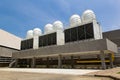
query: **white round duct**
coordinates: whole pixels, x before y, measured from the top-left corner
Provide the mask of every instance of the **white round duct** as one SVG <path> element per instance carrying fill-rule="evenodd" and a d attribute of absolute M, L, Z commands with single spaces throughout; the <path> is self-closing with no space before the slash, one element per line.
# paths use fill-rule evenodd
<path fill-rule="evenodd" d="M 37 28 L 34 28 L 33 33 L 34 36 L 38 36 L 42 35 L 42 33 L 41 29 Z"/>
<path fill-rule="evenodd" d="M 80 25 L 81 23 L 81 19 L 79 15 L 77 14 L 75 14 L 71 16 L 70 19 L 70 27 L 75 27 Z"/>
<path fill-rule="evenodd" d="M 26 37 L 27 39 L 32 38 L 33 38 L 33 30 L 28 30 L 27 33 Z"/>
<path fill-rule="evenodd" d="M 54 31 L 53 29 L 53 25 L 51 24 L 46 24 L 44 28 L 44 32 L 45 34 L 50 33 Z"/>
<path fill-rule="evenodd" d="M 82 17 L 82 21 L 85 22 L 91 21 L 95 19 L 96 19 L 96 17 L 93 11 L 91 10 L 87 10 L 83 12 Z"/>
<path fill-rule="evenodd" d="M 63 23 L 60 21 L 56 21 L 53 23 L 53 27 L 54 31 L 61 30 L 63 30 Z"/>

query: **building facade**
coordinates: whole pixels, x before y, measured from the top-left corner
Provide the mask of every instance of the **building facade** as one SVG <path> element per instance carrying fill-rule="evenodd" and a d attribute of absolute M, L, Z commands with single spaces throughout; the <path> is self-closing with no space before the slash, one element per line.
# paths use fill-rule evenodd
<path fill-rule="evenodd" d="M 22 39 L 16 36 L 1 29 L 0 30 L 0 66 L 8 66 L 12 59 L 12 53 L 20 50 L 20 44 Z"/>

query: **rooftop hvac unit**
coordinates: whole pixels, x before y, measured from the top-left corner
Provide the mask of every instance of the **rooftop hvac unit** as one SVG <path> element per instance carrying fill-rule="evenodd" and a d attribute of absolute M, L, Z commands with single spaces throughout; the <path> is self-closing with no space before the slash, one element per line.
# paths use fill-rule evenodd
<path fill-rule="evenodd" d="M 54 31 L 60 30 L 63 31 L 63 23 L 60 21 L 56 21 L 53 23 L 53 27 Z"/>
<path fill-rule="evenodd" d="M 83 12 L 82 17 L 82 21 L 85 22 L 91 21 L 95 19 L 96 19 L 96 17 L 93 11 L 91 10 L 87 10 Z"/>
<path fill-rule="evenodd" d="M 80 25 L 81 23 L 81 19 L 79 15 L 75 14 L 71 16 L 70 19 L 70 27 L 76 27 Z"/>
<path fill-rule="evenodd" d="M 27 33 L 26 38 L 28 39 L 33 38 L 33 30 L 28 30 Z"/>
<path fill-rule="evenodd" d="M 53 25 L 51 24 L 46 24 L 44 28 L 44 32 L 45 34 L 50 33 L 51 33 L 55 30 L 53 30 Z"/>
<path fill-rule="evenodd" d="M 42 35 L 42 33 L 41 29 L 37 28 L 34 28 L 33 33 L 34 36 L 38 36 Z"/>

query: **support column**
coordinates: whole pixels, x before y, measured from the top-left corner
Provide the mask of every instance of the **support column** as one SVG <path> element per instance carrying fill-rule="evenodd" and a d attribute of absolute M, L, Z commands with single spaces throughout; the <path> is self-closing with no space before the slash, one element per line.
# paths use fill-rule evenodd
<path fill-rule="evenodd" d="M 71 56 L 71 68 L 74 68 L 74 58 L 75 57 Z"/>
<path fill-rule="evenodd" d="M 78 60 L 80 60 L 80 56 L 78 56 Z"/>
<path fill-rule="evenodd" d="M 110 52 L 109 57 L 110 63 L 110 67 L 113 68 L 114 67 L 112 58 L 112 54 Z"/>
<path fill-rule="evenodd" d="M 49 57 L 47 57 L 47 62 L 46 67 L 49 68 Z"/>
<path fill-rule="evenodd" d="M 64 66 L 66 62 L 66 58 L 64 57 L 62 57 L 63 61 L 62 62 L 62 66 L 63 64 L 62 68 L 66 68 L 66 66 Z"/>
<path fill-rule="evenodd" d="M 33 57 L 31 63 L 31 67 L 34 68 L 35 68 L 35 64 L 36 66 L 35 61 L 36 63 L 35 57 Z"/>
<path fill-rule="evenodd" d="M 17 66 L 18 64 L 18 59 L 15 59 L 15 68 L 19 67 Z"/>
<path fill-rule="evenodd" d="M 29 59 L 28 62 L 29 68 L 31 68 L 31 59 Z"/>
<path fill-rule="evenodd" d="M 79 65 L 78 63 L 81 59 L 81 54 L 80 56 L 79 54 L 78 59 L 77 66 L 78 64 L 80 69 L 81 67 L 80 63 Z"/>
<path fill-rule="evenodd" d="M 97 60 L 100 60 L 100 56 L 99 55 L 95 55 L 97 56 Z"/>
<path fill-rule="evenodd" d="M 30 66 L 30 59 L 27 59 L 27 65 L 26 63 L 28 69 Z"/>
<path fill-rule="evenodd" d="M 100 57 L 101 61 L 102 69 L 106 69 L 105 56 L 104 51 L 101 51 L 100 53 Z"/>
<path fill-rule="evenodd" d="M 62 62 L 61 55 L 58 55 L 58 68 L 62 68 Z"/>

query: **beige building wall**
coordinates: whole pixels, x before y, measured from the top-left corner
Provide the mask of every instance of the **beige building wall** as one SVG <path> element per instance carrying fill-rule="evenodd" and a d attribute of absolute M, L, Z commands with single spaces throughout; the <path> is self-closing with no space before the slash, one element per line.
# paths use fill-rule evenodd
<path fill-rule="evenodd" d="M 1 29 L 0 30 L 0 45 L 6 46 L 11 48 L 20 49 L 20 44 L 22 39 L 12 34 L 5 31 Z"/>

